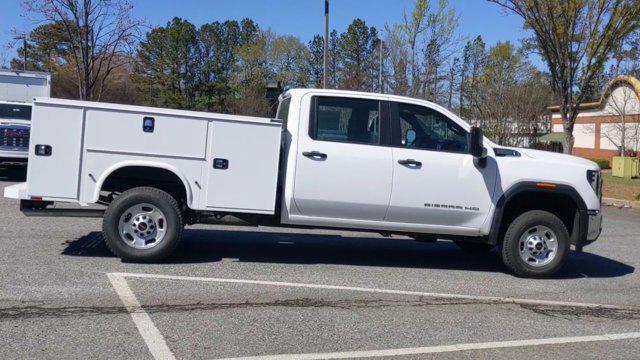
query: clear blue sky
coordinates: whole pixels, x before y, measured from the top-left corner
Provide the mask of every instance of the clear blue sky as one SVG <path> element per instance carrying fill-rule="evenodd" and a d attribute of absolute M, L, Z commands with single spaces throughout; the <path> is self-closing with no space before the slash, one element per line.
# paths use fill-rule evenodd
<path fill-rule="evenodd" d="M 252 18 L 264 29 L 270 28 L 277 33 L 295 35 L 306 43 L 312 36 L 323 32 L 323 0 L 130 0 L 134 6 L 134 15 L 145 20 L 151 25 L 163 25 L 174 16 L 182 17 L 197 25 L 218 20 Z M 521 29 L 522 21 L 518 17 L 505 14 L 497 5 L 481 0 L 450 0 L 460 15 L 460 35 L 470 39 L 480 34 L 489 45 L 496 42 L 509 40 L 516 43 L 527 34 Z M 415 0 L 330 0 L 331 10 L 330 26 L 339 32 L 344 31 L 350 22 L 357 17 L 380 29 L 387 23 L 391 24 L 401 20 L 403 11 L 410 11 Z M 33 21 L 22 16 L 21 0 L 2 0 L 3 4 L 0 14 L 0 65 L 6 65 L 15 54 L 15 47 L 7 47 L 12 38 L 12 30 L 27 31 L 34 26 Z"/>

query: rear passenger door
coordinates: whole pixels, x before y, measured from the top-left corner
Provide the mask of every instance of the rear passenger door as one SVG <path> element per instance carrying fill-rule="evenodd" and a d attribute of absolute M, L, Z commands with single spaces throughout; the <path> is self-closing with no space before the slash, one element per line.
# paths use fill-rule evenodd
<path fill-rule="evenodd" d="M 392 181 L 392 149 L 384 144 L 389 141 L 388 103 L 372 99 L 339 97 L 313 96 L 307 129 L 302 123 L 299 134 L 293 197 L 298 213 L 306 218 L 354 220 L 383 221 L 388 207 Z"/>

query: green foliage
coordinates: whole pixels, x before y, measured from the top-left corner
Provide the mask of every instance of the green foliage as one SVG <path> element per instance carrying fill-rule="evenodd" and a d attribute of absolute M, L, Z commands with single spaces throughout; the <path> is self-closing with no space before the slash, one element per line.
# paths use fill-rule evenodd
<path fill-rule="evenodd" d="M 156 106 L 258 115 L 269 115 L 272 110 L 264 97 L 267 84 L 278 84 L 284 88 L 321 86 L 323 71 L 323 54 L 324 38 L 318 35 L 306 46 L 296 37 L 278 35 L 268 31 L 263 31 L 251 20 L 216 22 L 202 25 L 199 29 L 186 20 L 175 18 L 164 26 L 152 29 L 140 44 L 137 54 L 138 63 L 135 69 L 134 81 L 147 104 Z M 356 19 L 342 35 L 332 30 L 329 42 L 329 86 L 369 91 L 377 79 L 376 52 L 378 33 L 374 27 L 368 27 L 363 20 Z"/>
<path fill-rule="evenodd" d="M 31 31 L 28 36 L 27 47 L 27 69 L 37 71 L 52 71 L 60 64 L 60 60 L 64 59 L 68 61 L 69 51 L 69 45 L 68 37 L 64 31 L 62 25 L 59 21 L 44 24 L 38 26 Z M 17 49 L 17 57 L 11 61 L 11 67 L 15 69 L 23 69 L 24 65 L 24 45 L 20 43 L 21 46 Z"/>
<path fill-rule="evenodd" d="M 599 159 L 595 158 L 597 159 L 590 159 L 593 161 L 598 164 L 599 168 L 603 170 L 610 169 L 611 169 L 609 160 L 605 159 Z"/>
<path fill-rule="evenodd" d="M 541 129 L 545 126 L 543 118 L 548 104 L 551 100 L 547 77 L 530 64 L 524 56 L 522 51 L 509 42 L 499 42 L 486 52 L 482 39 L 477 39 L 472 43 L 468 43 L 465 48 L 466 62 L 461 92 L 464 96 L 461 111 L 464 116 L 475 120 L 475 124 L 482 127 L 485 132 L 492 134 L 492 139 L 499 144 L 511 146 L 525 146 L 525 136 L 529 138 L 529 143 L 533 142 Z M 521 135 L 514 137 L 514 133 Z"/>
<path fill-rule="evenodd" d="M 238 73 L 242 54 L 248 57 L 247 53 L 256 42 L 260 34 L 258 26 L 251 19 L 244 19 L 240 22 L 235 21 L 215 22 L 203 25 L 198 29 L 188 21 L 179 18 L 175 18 L 163 27 L 158 27 L 151 30 L 140 44 L 137 56 L 138 60 L 134 79 L 147 104 L 164 107 L 224 112 L 231 111 L 237 98 L 237 91 L 240 86 Z M 263 73 L 248 76 L 265 76 Z M 248 79 L 243 79 L 245 85 Z"/>
<path fill-rule="evenodd" d="M 198 32 L 198 62 L 199 66 L 196 105 L 197 110 L 220 112 L 227 111 L 232 100 L 233 90 L 230 80 L 233 74 L 236 58 L 236 50 L 241 44 L 241 27 L 237 21 L 227 21 L 217 22 L 202 25 Z"/>
<path fill-rule="evenodd" d="M 138 53 L 140 78 L 140 84 L 144 87 L 143 92 L 146 97 L 146 102 L 154 106 L 174 108 L 191 108 L 195 105 L 196 69 L 195 56 L 197 52 L 198 43 L 196 27 L 188 21 L 176 17 L 165 26 L 152 29 L 147 35 L 145 40 L 141 42 Z"/>
<path fill-rule="evenodd" d="M 323 67 L 324 38 L 320 35 L 315 35 L 312 40 L 308 44 L 309 53 L 308 62 L 308 69 L 309 73 L 310 81 L 309 85 L 318 88 L 322 88 L 323 72 Z"/>
<path fill-rule="evenodd" d="M 364 21 L 360 19 L 355 19 L 349 26 L 346 32 L 340 35 L 338 42 L 338 54 L 340 59 L 339 78 L 339 84 L 340 88 L 352 90 L 363 90 L 370 89 L 375 81 L 375 77 L 376 58 L 375 53 L 378 37 L 378 33 L 375 27 L 368 27 Z"/>
<path fill-rule="evenodd" d="M 310 62 L 309 59 L 310 56 L 308 48 L 296 37 L 292 36 L 281 36 L 273 35 L 268 45 L 267 59 L 269 68 L 272 72 L 272 79 L 281 83 L 286 87 L 305 87 L 309 82 L 309 72 L 308 67 Z"/>
<path fill-rule="evenodd" d="M 477 36 L 473 41 L 468 41 L 465 46 L 463 52 L 463 57 L 460 76 L 459 108 L 459 112 L 462 117 L 474 119 L 476 116 L 475 112 L 477 108 L 476 103 L 476 95 L 478 92 L 478 79 L 483 70 L 486 60 L 487 54 L 486 45 L 481 36 Z"/>

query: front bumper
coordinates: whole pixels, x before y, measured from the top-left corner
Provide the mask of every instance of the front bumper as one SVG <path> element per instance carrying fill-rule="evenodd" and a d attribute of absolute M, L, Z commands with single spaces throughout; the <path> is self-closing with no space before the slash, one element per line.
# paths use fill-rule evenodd
<path fill-rule="evenodd" d="M 28 156 L 28 151 L 26 150 L 22 151 L 10 150 L 9 151 L 5 150 L 0 150 L 0 165 L 23 165 L 23 166 L 27 164 Z"/>
<path fill-rule="evenodd" d="M 578 251 L 581 251 L 583 247 L 588 245 L 595 241 L 600 235 L 602 228 L 602 221 L 603 217 L 600 210 L 578 210 L 576 221 L 574 224 L 574 229 L 571 240 L 571 244 L 575 246 Z"/>
<path fill-rule="evenodd" d="M 588 220 L 588 224 L 586 238 L 586 242 L 592 242 L 596 240 L 599 236 L 601 232 L 602 228 L 602 211 L 594 210 L 587 211 Z"/>

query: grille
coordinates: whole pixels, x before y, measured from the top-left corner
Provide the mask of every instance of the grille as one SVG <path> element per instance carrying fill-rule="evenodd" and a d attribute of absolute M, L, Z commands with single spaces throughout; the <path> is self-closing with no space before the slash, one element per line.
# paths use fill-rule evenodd
<path fill-rule="evenodd" d="M 30 131 L 28 128 L 11 126 L 13 127 L 0 127 L 0 149 L 5 150 L 27 150 L 29 146 L 29 137 Z"/>

